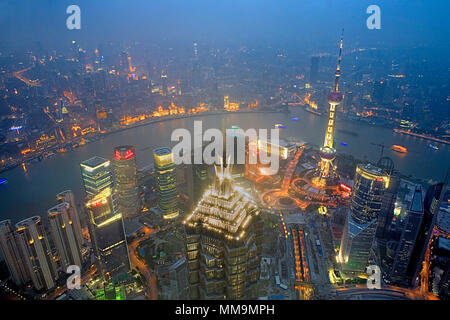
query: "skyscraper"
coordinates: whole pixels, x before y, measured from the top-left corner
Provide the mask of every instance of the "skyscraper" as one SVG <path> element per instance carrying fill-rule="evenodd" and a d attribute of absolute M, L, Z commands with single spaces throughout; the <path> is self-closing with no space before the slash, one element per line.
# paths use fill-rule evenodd
<path fill-rule="evenodd" d="M 96 257 L 99 270 L 105 279 L 130 270 L 130 265 L 127 245 L 125 235 L 122 215 L 119 211 L 113 191 L 113 181 L 110 166 L 110 161 L 97 156 L 81 163 L 81 168 L 83 181 L 86 194 L 86 205 L 88 213 L 90 234 Z"/>
<path fill-rule="evenodd" d="M 311 57 L 310 76 L 310 83 L 312 84 L 316 83 L 318 79 L 319 67 L 319 56 L 313 56 Z"/>
<path fill-rule="evenodd" d="M 395 283 L 403 285 L 408 285 L 406 278 L 406 274 L 407 270 L 419 231 L 424 214 L 423 203 L 422 188 L 418 184 L 414 193 L 410 206 L 407 212 L 406 222 L 398 245 L 391 273 L 391 280 Z"/>
<path fill-rule="evenodd" d="M 377 224 L 377 218 L 382 206 L 382 202 L 384 191 L 389 185 L 389 175 L 380 169 L 370 164 L 364 165 L 357 165 L 350 206 L 342 236 L 339 254 L 339 260 L 343 265 L 343 270 L 351 272 L 364 272 L 367 264 L 375 235 Z"/>
<path fill-rule="evenodd" d="M 85 240 L 82 233 L 81 223 L 79 214 L 77 208 L 74 195 L 71 190 L 66 190 L 56 195 L 58 203 L 62 203 L 66 202 L 70 205 L 69 216 L 72 222 L 76 239 L 80 248 L 85 244 Z"/>
<path fill-rule="evenodd" d="M 260 211 L 249 195 L 242 189 L 234 185 L 229 167 L 216 166 L 216 175 L 214 183 L 203 195 L 197 206 L 184 222 L 185 230 L 189 286 L 191 299 L 255 299 L 257 295 L 257 282 L 259 278 L 262 235 L 262 223 L 259 215 Z"/>
<path fill-rule="evenodd" d="M 68 202 L 62 202 L 48 210 L 48 217 L 50 224 L 54 243 L 57 249 L 63 270 L 64 272 L 69 265 L 78 265 L 81 269 L 82 265 L 81 248 L 76 235 L 77 231 L 75 225 L 72 220 L 70 212 L 72 209 Z"/>
<path fill-rule="evenodd" d="M 408 267 L 406 275 L 406 279 L 412 287 L 418 286 L 419 275 L 422 268 L 422 263 L 424 260 L 428 244 L 430 242 L 432 230 L 436 223 L 436 217 L 447 188 L 450 172 L 448 169 L 444 182 L 435 184 L 429 187 L 425 195 L 424 202 L 424 216 L 420 225 L 418 234 L 411 257 L 411 261 Z"/>
<path fill-rule="evenodd" d="M 229 96 L 224 96 L 224 108 L 226 111 L 229 107 Z"/>
<path fill-rule="evenodd" d="M 156 177 L 158 198 L 158 205 L 162 213 L 164 219 L 175 219 L 179 214 L 176 177 L 174 159 L 171 149 L 166 147 L 162 147 L 154 150 L 153 154 L 154 160 L 154 165 L 156 173 Z"/>
<path fill-rule="evenodd" d="M 162 94 L 165 96 L 169 95 L 168 94 L 168 89 L 167 78 L 167 74 L 163 71 L 161 75 L 162 89 Z"/>
<path fill-rule="evenodd" d="M 24 284 L 31 278 L 24 264 L 22 255 L 16 240 L 15 230 L 10 220 L 0 221 L 0 251 L 7 265 L 9 272 L 14 283 L 19 286 Z"/>
<path fill-rule="evenodd" d="M 118 198 L 119 209 L 125 218 L 132 218 L 137 216 L 140 208 L 139 203 L 137 168 L 134 146 L 120 146 L 115 148 L 113 161 L 114 173 Z"/>
<path fill-rule="evenodd" d="M 335 73 L 335 77 L 333 91 L 329 93 L 328 97 L 329 109 L 328 119 L 323 146 L 320 149 L 320 156 L 321 158 L 319 172 L 319 176 L 314 178 L 313 181 L 316 185 L 320 185 L 322 186 L 328 184 L 335 176 L 333 163 L 336 153 L 334 146 L 334 136 L 336 108 L 342 101 L 342 95 L 339 91 L 339 79 L 341 75 L 340 65 L 341 65 L 343 41 L 343 37 L 341 35 L 337 67 Z"/>
<path fill-rule="evenodd" d="M 23 220 L 16 224 L 16 231 L 18 242 L 23 258 L 23 262 L 28 271 L 34 286 L 37 290 L 44 289 L 50 289 L 55 286 L 56 272 L 56 267 L 46 233 L 39 216 L 34 216 L 27 219 Z"/>

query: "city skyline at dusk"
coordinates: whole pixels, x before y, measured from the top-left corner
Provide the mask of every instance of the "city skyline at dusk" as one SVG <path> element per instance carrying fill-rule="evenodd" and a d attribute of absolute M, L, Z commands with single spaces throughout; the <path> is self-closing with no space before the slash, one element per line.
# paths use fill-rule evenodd
<path fill-rule="evenodd" d="M 445 1 L 300 1 L 118 1 L 26 1 L 20 6 L 12 1 L 0 3 L 0 127 L 0 300 L 169 300 L 183 303 L 159 306 L 172 315 L 254 314 L 279 315 L 284 300 L 450 300 L 450 282 L 450 55 L 448 5 Z M 205 300 L 222 300 L 216 310 Z"/>

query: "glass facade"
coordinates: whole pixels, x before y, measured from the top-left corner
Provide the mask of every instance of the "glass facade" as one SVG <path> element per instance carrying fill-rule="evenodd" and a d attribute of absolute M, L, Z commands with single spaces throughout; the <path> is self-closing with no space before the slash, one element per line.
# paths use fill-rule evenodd
<path fill-rule="evenodd" d="M 339 256 L 339 260 L 343 265 L 343 269 L 352 272 L 364 272 L 370 256 L 370 252 L 375 235 L 377 224 L 377 219 L 382 207 L 382 203 L 384 192 L 389 187 L 389 176 L 382 170 L 370 164 L 357 166 L 350 206 L 341 242 Z"/>
<path fill-rule="evenodd" d="M 113 164 L 119 208 L 125 218 L 132 218 L 137 216 L 140 208 L 139 203 L 139 196 L 135 150 L 133 146 L 120 146 L 115 148 Z"/>
<path fill-rule="evenodd" d="M 109 161 L 99 157 L 95 157 L 86 161 L 81 164 L 82 175 L 87 198 L 87 208 L 89 221 L 88 225 L 96 257 L 99 270 L 104 278 L 113 277 L 122 273 L 130 271 L 130 266 L 128 250 L 126 241 L 122 215 L 119 211 L 113 191 L 113 180 Z"/>
<path fill-rule="evenodd" d="M 175 219 L 179 214 L 178 200 L 177 195 L 178 195 L 177 188 L 175 167 L 173 154 L 170 148 L 165 147 L 156 149 L 153 154 L 154 158 L 154 165 L 156 173 L 156 177 L 158 198 L 158 205 L 163 215 L 164 219 Z"/>

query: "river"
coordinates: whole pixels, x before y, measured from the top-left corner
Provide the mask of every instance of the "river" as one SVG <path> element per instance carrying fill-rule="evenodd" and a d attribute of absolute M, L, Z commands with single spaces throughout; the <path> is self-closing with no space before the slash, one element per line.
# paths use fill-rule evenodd
<path fill-rule="evenodd" d="M 291 114 L 279 113 L 252 113 L 217 115 L 205 115 L 199 117 L 169 120 L 129 129 L 108 135 L 99 141 L 93 142 L 69 152 L 55 155 L 54 157 L 27 165 L 26 172 L 21 166 L 0 174 L 0 178 L 6 178 L 8 183 L 0 187 L 0 220 L 8 218 L 15 222 L 33 215 L 45 216 L 47 209 L 53 206 L 56 201 L 55 197 L 58 192 L 69 189 L 73 190 L 79 203 L 83 197 L 79 163 L 95 155 L 112 159 L 114 146 L 130 144 L 135 146 L 138 166 L 140 168 L 152 163 L 152 150 L 157 147 L 174 145 L 170 141 L 171 132 L 178 127 L 193 130 L 193 122 L 202 120 L 204 130 L 208 128 L 221 128 L 222 117 L 225 117 L 227 128 L 235 125 L 244 129 L 253 128 L 273 128 L 274 124 L 281 123 L 287 127 L 281 130 L 281 137 L 295 137 L 319 146 L 323 141 L 323 136 L 327 119 L 307 112 L 300 107 L 295 108 L 291 107 Z M 370 143 L 380 143 L 389 147 L 385 149 L 384 154 L 393 158 L 396 168 L 404 174 L 426 179 L 441 180 L 449 163 L 450 145 L 432 143 L 439 146 L 439 150 L 433 150 L 428 147 L 429 141 L 414 137 L 395 133 L 392 130 L 349 121 L 341 121 L 337 119 L 335 144 L 338 151 L 351 154 L 357 158 L 377 161 L 381 150 Z M 401 145 L 409 149 L 407 154 L 396 153 L 388 148 L 394 144 Z M 357 136 L 341 133 L 339 129 L 356 132 Z M 299 117 L 298 121 L 291 120 L 292 117 Z M 340 142 L 345 142 L 348 146 L 343 146 Z"/>

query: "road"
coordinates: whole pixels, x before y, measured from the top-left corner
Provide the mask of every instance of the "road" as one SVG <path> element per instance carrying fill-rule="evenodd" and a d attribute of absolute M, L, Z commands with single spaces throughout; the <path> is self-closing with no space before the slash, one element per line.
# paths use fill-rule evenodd
<path fill-rule="evenodd" d="M 368 289 L 366 284 L 360 284 L 347 288 L 342 287 L 336 289 L 337 296 L 343 298 L 346 296 L 360 295 L 373 296 L 377 295 L 380 296 L 390 296 L 394 298 L 398 298 L 416 300 L 424 300 L 423 296 L 420 292 L 420 290 L 414 290 L 393 286 L 385 285 L 380 289 Z"/>
<path fill-rule="evenodd" d="M 47 300 L 54 300 L 58 297 L 60 296 L 68 290 L 67 288 L 67 284 L 65 284 L 65 285 L 61 287 L 57 287 L 52 293 L 47 296 Z M 96 268 L 94 268 L 87 271 L 82 275 L 80 283 L 82 285 L 92 280 L 92 278 L 96 271 Z"/>
<path fill-rule="evenodd" d="M 137 268 L 139 271 L 145 278 L 147 282 L 147 286 L 145 290 L 145 293 L 148 300 L 158 300 L 157 282 L 156 275 L 151 272 L 147 267 L 144 261 L 140 260 L 137 252 L 137 248 L 139 244 L 139 242 L 148 239 L 156 230 L 152 229 L 148 227 L 144 227 L 144 231 L 145 233 L 142 237 L 134 239 L 133 241 L 128 244 L 130 258 L 131 268 Z"/>

